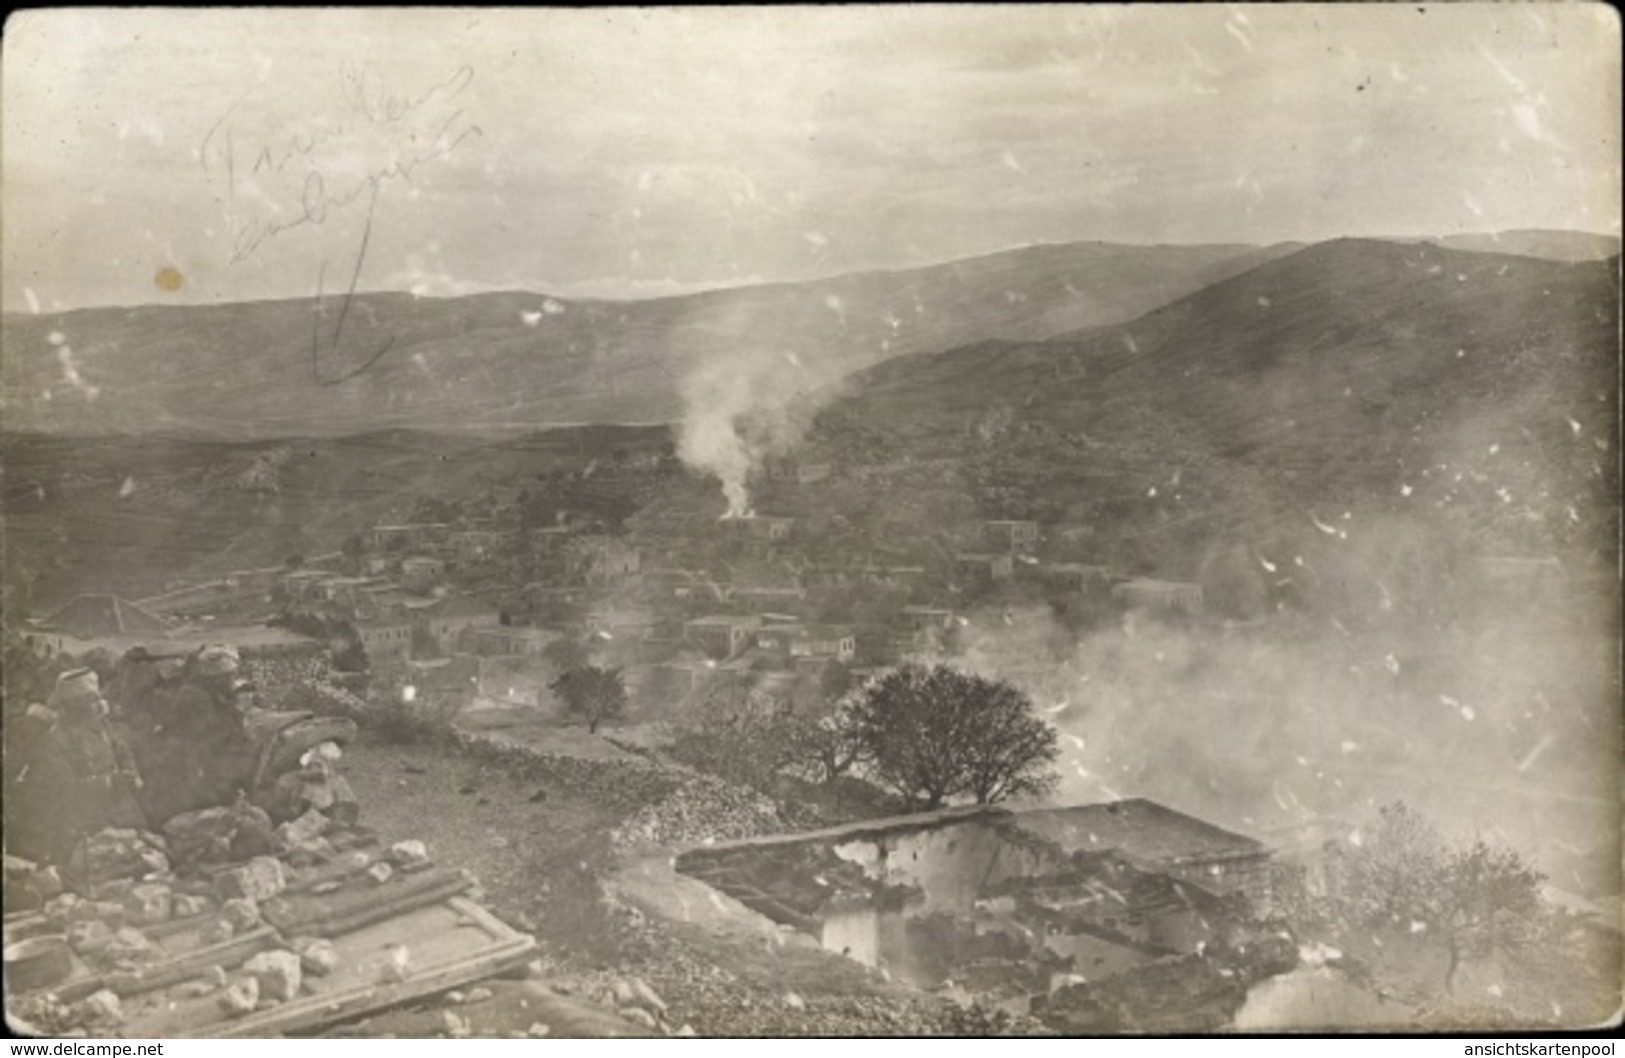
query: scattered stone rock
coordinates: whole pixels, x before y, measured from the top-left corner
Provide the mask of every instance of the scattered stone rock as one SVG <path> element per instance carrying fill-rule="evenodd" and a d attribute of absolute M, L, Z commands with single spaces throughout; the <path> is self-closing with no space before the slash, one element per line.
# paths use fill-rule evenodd
<path fill-rule="evenodd" d="M 305 972 L 317 976 L 328 976 L 338 965 L 338 953 L 331 941 L 322 938 L 300 939 L 293 942 L 293 949 L 298 955 L 302 966 Z"/>
<path fill-rule="evenodd" d="M 466 995 L 461 991 L 457 990 L 453 990 L 446 993 L 444 998 L 448 1004 L 455 1005 L 460 1005 L 466 1002 Z"/>
<path fill-rule="evenodd" d="M 260 996 L 279 1001 L 287 1001 L 298 995 L 302 974 L 300 956 L 284 949 L 258 953 L 244 964 L 243 970 L 258 981 Z"/>
<path fill-rule="evenodd" d="M 74 1011 L 73 1019 L 90 1027 L 103 1028 L 115 1027 L 123 1023 L 124 1017 L 118 995 L 111 990 L 103 989 L 94 993 L 77 1005 Z"/>
<path fill-rule="evenodd" d="M 123 877 L 103 881 L 95 884 L 89 888 L 88 894 L 93 901 L 117 903 L 122 904 L 129 893 L 136 883 L 134 877 Z"/>
<path fill-rule="evenodd" d="M 550 1025 L 540 1022 L 533 1022 L 526 1031 L 524 1036 L 531 1038 L 542 1038 L 551 1035 L 551 1029 Z"/>
<path fill-rule="evenodd" d="M 153 944 L 140 930 L 129 927 L 125 927 L 115 931 L 112 937 L 103 949 L 105 957 L 115 963 L 133 964 L 153 961 L 159 957 L 160 953 Z"/>
<path fill-rule="evenodd" d="M 237 931 L 229 919 L 222 917 L 213 920 L 206 925 L 201 932 L 200 938 L 203 944 L 207 946 L 222 944 L 232 940 Z"/>
<path fill-rule="evenodd" d="M 279 844 L 279 854 L 286 867 L 292 869 L 301 869 L 310 868 L 324 862 L 324 851 L 315 844 L 303 846 L 288 846 Z M 297 879 L 289 877 L 290 884 Z"/>
<path fill-rule="evenodd" d="M 634 976 L 627 979 L 627 983 L 630 987 L 638 1005 L 656 1014 L 663 1015 L 667 1009 L 667 1005 L 659 995 L 642 978 Z"/>
<path fill-rule="evenodd" d="M 171 917 L 173 896 L 171 889 L 166 885 L 155 883 L 145 883 L 131 887 L 124 899 L 124 906 L 128 920 L 138 924 L 149 924 L 165 921 Z"/>
<path fill-rule="evenodd" d="M 309 809 L 302 815 L 278 827 L 276 832 L 279 842 L 286 848 L 296 848 L 310 845 L 322 838 L 330 825 L 328 818 L 316 809 Z"/>
<path fill-rule="evenodd" d="M 797 993 L 792 991 L 786 993 L 783 999 L 784 1005 L 790 1009 L 800 1011 L 805 1010 L 807 1005 L 804 999 Z"/>
<path fill-rule="evenodd" d="M 259 1000 L 259 987 L 257 978 L 247 977 L 226 989 L 221 995 L 219 1003 L 229 1016 L 240 1017 L 255 1011 Z"/>
<path fill-rule="evenodd" d="M 618 1010 L 619 1015 L 626 1020 L 652 1031 L 658 1031 L 659 1027 L 658 1022 L 652 1014 L 638 1007 L 625 1007 Z"/>
<path fill-rule="evenodd" d="M 60 925 L 73 920 L 76 911 L 85 901 L 74 893 L 65 893 L 46 902 L 43 911 L 48 921 L 55 925 Z"/>
<path fill-rule="evenodd" d="M 393 876 L 394 870 L 388 862 L 377 862 L 367 869 L 366 874 L 377 884 L 384 884 Z"/>
<path fill-rule="evenodd" d="M 452 1011 L 442 1011 L 442 1021 L 446 1034 L 454 1038 L 468 1037 L 470 1030 L 469 1022 Z"/>
<path fill-rule="evenodd" d="M 410 951 L 406 946 L 397 944 L 390 947 L 388 956 L 380 973 L 380 980 L 384 983 L 397 983 L 403 981 L 410 975 Z"/>
<path fill-rule="evenodd" d="M 42 900 L 48 901 L 62 894 L 64 888 L 57 866 L 49 866 L 42 869 L 36 870 L 31 879 L 35 891 Z"/>
<path fill-rule="evenodd" d="M 753 791 L 704 774 L 687 777 L 663 799 L 642 808 L 611 833 L 611 842 L 624 849 L 655 845 L 697 844 L 712 841 L 746 838 L 781 832 L 787 828 L 786 822 L 771 800 Z"/>
<path fill-rule="evenodd" d="M 672 1035 L 682 1038 L 694 1038 L 697 1034 L 690 1024 L 685 1023 Z"/>
<path fill-rule="evenodd" d="M 98 919 L 89 919 L 72 923 L 68 928 L 66 935 L 69 945 L 82 954 L 89 954 L 103 950 L 113 938 L 115 930 L 106 923 Z"/>
<path fill-rule="evenodd" d="M 250 860 L 243 866 L 224 872 L 217 881 L 217 890 L 223 899 L 241 898 L 258 902 L 271 899 L 281 893 L 286 884 L 282 863 L 273 856 L 258 856 Z"/>
<path fill-rule="evenodd" d="M 390 847 L 388 858 L 395 866 L 405 869 L 420 865 L 426 865 L 430 862 L 428 852 L 424 842 L 417 840 L 408 840 L 395 843 Z"/>
<path fill-rule="evenodd" d="M 83 921 L 101 921 L 115 929 L 123 927 L 126 923 L 126 912 L 123 904 L 109 901 L 88 901 L 80 900 L 70 906 L 65 920 L 69 923 Z"/>
<path fill-rule="evenodd" d="M 258 906 L 253 900 L 244 898 L 233 898 L 225 901 L 221 910 L 223 919 L 232 925 L 235 932 L 243 932 L 257 927 L 262 921 Z"/>
<path fill-rule="evenodd" d="M 187 918 L 202 914 L 208 911 L 210 907 L 210 902 L 205 896 L 181 893 L 172 893 L 171 902 L 171 913 L 174 918 Z"/>
<path fill-rule="evenodd" d="M 156 871 L 165 872 L 170 869 L 169 859 L 163 850 L 163 839 L 154 834 L 127 828 L 107 828 L 90 837 L 75 855 L 75 859 L 82 868 L 82 873 L 93 887 L 110 879 L 125 879 Z"/>
<path fill-rule="evenodd" d="M 227 987 L 230 979 L 222 966 L 214 965 L 198 978 L 181 986 L 180 994 L 191 997 L 199 997 L 215 993 Z"/>
<path fill-rule="evenodd" d="M 489 988 L 481 987 L 476 987 L 469 990 L 465 998 L 465 1003 L 472 1004 L 488 1001 L 493 997 L 493 993 Z"/>

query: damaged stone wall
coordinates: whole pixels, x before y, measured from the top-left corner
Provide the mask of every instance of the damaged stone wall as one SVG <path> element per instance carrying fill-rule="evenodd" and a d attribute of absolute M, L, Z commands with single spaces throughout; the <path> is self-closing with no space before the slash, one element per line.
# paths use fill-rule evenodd
<path fill-rule="evenodd" d="M 967 911 L 986 888 L 1012 878 L 1030 877 L 1056 867 L 1065 860 L 1059 849 L 980 817 L 930 828 L 883 833 L 836 845 L 835 852 L 889 885 L 919 888 L 925 896 L 925 910 Z"/>

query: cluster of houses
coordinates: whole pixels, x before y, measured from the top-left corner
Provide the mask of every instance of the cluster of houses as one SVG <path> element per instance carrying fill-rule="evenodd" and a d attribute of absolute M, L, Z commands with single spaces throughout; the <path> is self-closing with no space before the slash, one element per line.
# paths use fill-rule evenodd
<path fill-rule="evenodd" d="M 378 524 L 348 541 L 344 549 L 286 565 L 242 570 L 136 601 L 78 602 L 34 628 L 49 641 L 83 648 L 88 640 L 116 650 L 147 638 L 205 634 L 241 639 L 252 650 L 271 649 L 264 620 L 291 609 L 354 628 L 372 671 L 420 671 L 453 658 L 506 659 L 504 672 L 533 668 L 535 698 L 552 668 L 575 656 L 622 668 L 635 697 L 658 701 L 681 697 L 725 677 L 777 692 L 861 677 L 910 657 L 951 652 L 960 629 L 1017 597 L 1091 600 L 1103 607 L 1194 616 L 1204 611 L 1203 588 L 1197 583 L 1130 576 L 1086 560 L 1092 538 L 1086 528 L 999 517 L 862 548 L 832 545 L 815 518 L 761 512 L 725 518 L 663 538 L 646 529 L 614 533 L 581 512 L 554 511 L 547 525 L 525 516 L 520 489 L 504 489 L 472 514 L 441 504 L 448 520 Z M 766 466 L 755 490 L 782 508 L 812 510 L 786 497 L 832 476 L 830 465 L 779 458 Z M 1522 585 L 1552 563 L 1543 560 L 1484 559 L 1484 578 Z"/>
<path fill-rule="evenodd" d="M 560 515 L 554 524 L 525 528 L 511 504 L 489 518 L 375 525 L 339 551 L 283 566 L 243 570 L 132 603 L 116 599 L 113 610 L 141 627 L 134 640 L 114 629 L 108 649 L 182 629 L 219 636 L 292 609 L 353 627 L 373 671 L 408 670 L 457 657 L 539 659 L 564 640 L 595 661 L 623 668 L 634 695 L 681 696 L 725 676 L 782 692 L 803 681 L 827 682 L 832 666 L 848 679 L 921 653 L 951 649 L 949 641 L 983 593 L 1017 581 L 1039 581 L 1054 590 L 1114 599 L 1125 605 L 1195 613 L 1203 604 L 1199 585 L 1120 578 L 1103 566 L 1042 559 L 1044 535 L 1036 521 L 995 518 L 965 531 L 971 547 L 951 554 L 882 552 L 834 556 L 811 541 L 803 519 L 759 513 L 716 522 L 709 559 L 684 563 L 686 541 L 654 542 L 605 532 L 591 521 Z M 828 476 L 829 467 L 782 461 L 767 468 L 770 480 L 802 485 Z M 846 614 L 836 598 L 883 598 L 897 602 L 888 613 Z M 40 626 L 83 647 L 58 615 Z M 109 622 L 103 621 L 85 636 L 106 639 Z"/>
<path fill-rule="evenodd" d="M 116 648 L 147 637 L 260 628 L 272 613 L 300 610 L 355 629 L 373 672 L 438 665 L 455 656 L 536 662 L 534 688 L 546 682 L 540 658 L 555 666 L 571 655 L 622 668 L 633 693 L 655 701 L 686 695 L 721 678 L 744 680 L 777 694 L 809 682 L 828 686 L 832 669 L 851 680 L 909 657 L 953 652 L 955 635 L 983 612 L 999 612 L 1013 597 L 1090 600 L 1102 607 L 1196 616 L 1205 608 L 1199 583 L 1131 576 L 1085 559 L 1092 541 L 1086 528 L 996 517 L 882 544 L 832 545 L 815 517 L 756 512 L 661 536 L 646 529 L 614 533 L 582 512 L 554 511 L 547 525 L 525 515 L 521 490 L 505 489 L 471 512 L 440 504 L 447 520 L 378 524 L 348 541 L 344 549 L 281 566 L 240 570 L 141 600 L 78 604 L 36 629 L 51 639 L 83 646 L 86 639 Z M 785 458 L 768 462 L 753 490 L 782 508 L 810 511 L 803 488 L 831 477 L 831 466 Z M 1548 574 L 1549 560 L 1482 559 L 1484 580 L 1520 586 Z"/>

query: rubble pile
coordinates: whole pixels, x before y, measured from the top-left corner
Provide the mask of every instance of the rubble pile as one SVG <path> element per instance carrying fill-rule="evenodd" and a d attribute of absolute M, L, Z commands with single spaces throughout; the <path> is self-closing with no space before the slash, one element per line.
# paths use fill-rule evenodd
<path fill-rule="evenodd" d="M 304 663 L 298 671 L 312 670 L 308 674 L 289 679 L 271 689 L 260 683 L 262 700 L 274 703 L 279 710 L 311 711 L 318 714 L 359 719 L 364 718 L 373 707 L 361 698 L 327 680 L 325 670 L 318 664 Z"/>
<path fill-rule="evenodd" d="M 791 829 L 773 801 L 756 792 L 707 775 L 694 774 L 684 776 L 676 787 L 665 797 L 640 809 L 610 835 L 613 844 L 623 849 L 653 846 L 698 844 L 763 836 Z"/>
<path fill-rule="evenodd" d="M 874 983 L 805 996 L 786 985 L 744 975 L 686 953 L 680 945 L 658 944 L 655 955 L 635 972 L 633 968 L 549 977 L 550 989 L 613 1009 L 621 1018 L 670 1036 L 741 1037 L 994 1036 L 1008 1035 L 1043 1036 L 1052 1031 L 1033 1018 L 977 1006 L 963 1007 L 935 997 L 897 992 Z"/>
<path fill-rule="evenodd" d="M 311 709 L 325 711 L 312 704 L 301 703 L 298 698 L 305 693 L 305 688 L 325 688 L 337 690 L 327 683 L 329 663 L 323 655 L 286 657 L 261 657 L 243 661 L 244 676 L 255 684 L 262 701 L 278 709 Z"/>
<path fill-rule="evenodd" d="M 693 1034 L 692 1027 L 670 1021 L 668 1004 L 648 982 L 634 974 L 617 974 L 606 971 L 555 980 L 549 986 L 556 992 L 576 997 L 613 1011 L 621 1018 L 649 1031 L 672 1036 Z"/>
<path fill-rule="evenodd" d="M 451 728 L 448 735 L 457 747 L 476 759 L 509 771 L 593 797 L 605 804 L 620 807 L 646 806 L 670 795 L 682 780 L 669 769 L 641 760 L 603 760 L 549 753 L 536 747 L 494 739 L 477 733 Z"/>
<path fill-rule="evenodd" d="M 1054 992 L 1034 1013 L 1056 1031 L 1068 1034 L 1164 1033 L 1177 1034 L 1219 1031 L 1231 1025 L 1235 1014 L 1246 1001 L 1248 983 L 1244 974 L 1198 955 L 1169 957 L 1113 975 L 1098 982 L 1068 985 Z"/>
<path fill-rule="evenodd" d="M 183 658 L 156 658 L 132 651 L 114 679 L 111 707 L 91 669 L 64 672 L 47 704 L 29 707 L 24 732 L 8 732 L 8 748 L 28 755 L 17 786 L 28 814 L 5 835 L 6 1006 L 13 1023 L 29 1033 L 118 1035 L 186 1002 L 205 1003 L 225 1025 L 287 1005 L 301 1018 L 299 1001 L 322 993 L 332 974 L 347 975 L 344 989 L 409 982 L 413 971 L 407 942 L 376 972 L 335 940 L 354 930 L 472 890 L 473 878 L 435 865 L 422 841 L 404 841 L 380 850 L 377 836 L 359 824 L 359 806 L 338 768 L 357 725 L 348 717 L 260 708 L 250 700 L 235 655 L 227 648 L 208 648 Z M 482 959 L 512 962 L 535 942 L 498 926 Z M 331 707 L 355 708 L 344 692 L 310 680 L 300 693 Z"/>

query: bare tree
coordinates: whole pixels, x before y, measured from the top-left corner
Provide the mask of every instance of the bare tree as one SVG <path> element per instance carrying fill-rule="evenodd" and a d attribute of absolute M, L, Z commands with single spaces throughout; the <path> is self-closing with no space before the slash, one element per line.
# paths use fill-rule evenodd
<path fill-rule="evenodd" d="M 1462 961 L 1514 948 L 1530 940 L 1539 929 L 1541 905 L 1539 887 L 1544 878 L 1514 850 L 1494 847 L 1480 838 L 1464 848 L 1447 846 L 1427 820 L 1401 802 L 1382 808 L 1374 834 L 1346 856 L 1345 917 L 1367 928 L 1395 928 L 1425 933 L 1444 946 L 1449 956 L 1444 981 L 1446 992 L 1452 994 Z"/>

